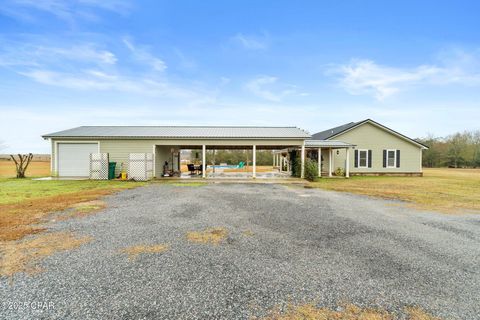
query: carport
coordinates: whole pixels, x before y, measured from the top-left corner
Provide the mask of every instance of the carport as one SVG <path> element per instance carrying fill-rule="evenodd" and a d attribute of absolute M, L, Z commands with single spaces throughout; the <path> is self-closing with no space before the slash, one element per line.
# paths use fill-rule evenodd
<path fill-rule="evenodd" d="M 299 148 L 305 152 L 305 141 L 311 137 L 306 131 L 296 127 L 223 126 L 83 126 L 45 135 L 42 138 L 51 140 L 52 149 L 51 166 L 53 175 L 62 177 L 75 176 L 92 178 L 92 174 L 87 172 L 86 168 L 91 164 L 92 154 L 97 153 L 109 161 L 117 163 L 116 176 L 120 173 L 121 167 L 127 167 L 131 173 L 132 162 L 136 163 L 135 169 L 142 168 L 138 161 L 145 158 L 145 170 L 151 166 L 153 173 L 144 175 L 147 179 L 153 177 L 162 177 L 162 168 L 166 160 L 179 170 L 179 158 L 175 159 L 172 155 L 179 154 L 181 149 L 197 149 L 202 151 L 202 178 L 207 178 L 206 171 L 206 150 L 242 149 L 252 151 L 252 178 L 256 178 L 256 150 L 278 150 L 292 148 Z"/>

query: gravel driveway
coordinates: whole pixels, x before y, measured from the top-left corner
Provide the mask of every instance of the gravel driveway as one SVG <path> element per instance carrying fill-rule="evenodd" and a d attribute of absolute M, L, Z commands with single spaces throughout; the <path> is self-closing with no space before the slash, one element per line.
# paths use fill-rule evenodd
<path fill-rule="evenodd" d="M 106 198 L 108 208 L 89 217 L 72 219 L 56 223 L 51 227 L 56 230 L 70 230 L 76 234 L 92 236 L 94 240 L 74 250 L 53 255 L 43 261 L 44 272 L 34 275 L 16 275 L 12 285 L 6 278 L 0 279 L 0 298 L 1 302 L 52 302 L 55 308 L 41 311 L 25 308 L 21 310 L 1 310 L 0 318 L 16 319 L 245 319 L 262 315 L 274 307 L 312 302 L 322 306 L 336 307 L 344 301 L 367 307 L 381 307 L 393 312 L 401 312 L 405 306 L 419 306 L 436 316 L 448 319 L 480 319 L 480 215 L 445 215 L 408 209 L 399 203 L 340 193 L 290 186 L 258 184 L 211 184 L 203 186 L 152 185 L 122 192 Z M 203 230 L 210 227 L 224 227 L 228 232 L 227 240 L 217 245 L 193 243 L 186 239 L 187 232 Z M 123 248 L 139 244 L 169 244 L 169 249 L 162 253 L 140 255 L 134 260 L 119 252 Z"/>

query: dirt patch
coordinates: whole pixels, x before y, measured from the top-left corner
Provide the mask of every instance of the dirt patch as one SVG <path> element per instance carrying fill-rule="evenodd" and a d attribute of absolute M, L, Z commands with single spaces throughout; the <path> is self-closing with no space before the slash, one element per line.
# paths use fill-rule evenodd
<path fill-rule="evenodd" d="M 243 235 L 249 237 L 254 236 L 254 233 L 250 230 L 244 230 L 242 233 Z"/>
<path fill-rule="evenodd" d="M 134 260 L 141 254 L 148 254 L 161 253 L 167 251 L 169 248 L 169 246 L 164 244 L 158 244 L 154 245 L 138 245 L 125 248 L 123 248 L 120 252 L 128 255 L 129 260 Z"/>
<path fill-rule="evenodd" d="M 440 318 L 436 317 L 433 316 L 427 313 L 423 310 L 417 307 L 408 307 L 407 306 L 406 311 L 409 316 L 409 320 L 440 320 Z"/>
<path fill-rule="evenodd" d="M 89 216 L 105 208 L 106 206 L 105 202 L 98 200 L 94 200 L 75 204 L 71 206 L 73 210 L 59 216 L 56 220 L 66 220 L 72 218 L 80 218 L 84 217 Z"/>
<path fill-rule="evenodd" d="M 45 221 L 46 216 L 53 212 L 62 211 L 78 203 L 86 203 L 102 196 L 109 195 L 119 190 L 96 190 L 84 191 L 76 193 L 60 195 L 25 201 L 18 203 L 0 205 L 0 241 L 7 241 L 18 240 L 29 234 L 34 234 L 45 230 L 39 224 Z"/>
<path fill-rule="evenodd" d="M 171 183 L 171 185 L 179 187 L 199 187 L 208 185 L 207 183 L 203 182 L 180 182 L 176 183 Z"/>
<path fill-rule="evenodd" d="M 187 240 L 191 242 L 201 243 L 208 244 L 218 244 L 224 240 L 225 240 L 228 234 L 227 230 L 225 228 L 217 227 L 215 228 L 211 228 L 200 232 L 192 231 L 187 233 Z"/>
<path fill-rule="evenodd" d="M 57 252 L 69 250 L 76 248 L 85 243 L 91 241 L 91 237 L 82 237 L 78 238 L 67 232 L 60 232 L 56 233 L 48 233 L 36 236 L 34 238 L 21 241 L 0 242 L 0 276 L 12 277 L 17 273 L 22 272 L 30 274 L 41 272 L 42 268 L 38 264 L 45 258 Z"/>
<path fill-rule="evenodd" d="M 328 308 L 318 308 L 311 304 L 304 304 L 306 305 L 295 306 L 289 305 L 286 311 L 280 311 L 280 308 L 276 308 L 266 317 L 260 319 L 265 320 L 388 320 L 405 319 L 405 317 L 400 318 L 393 315 L 384 310 L 367 308 L 361 308 L 352 304 L 345 305 L 337 310 L 333 310 Z M 418 308 L 406 308 L 405 312 L 408 320 L 441 320 L 430 315 Z"/>

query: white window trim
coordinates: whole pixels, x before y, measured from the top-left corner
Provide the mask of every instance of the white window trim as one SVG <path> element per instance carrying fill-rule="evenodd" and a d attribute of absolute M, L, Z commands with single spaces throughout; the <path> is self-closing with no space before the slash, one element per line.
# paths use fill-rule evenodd
<path fill-rule="evenodd" d="M 358 149 L 358 157 L 357 161 L 358 165 L 358 168 L 368 168 L 369 158 L 369 149 Z M 366 161 L 365 166 L 361 166 L 360 161 L 360 153 L 362 152 L 365 151 L 366 155 Z"/>
<path fill-rule="evenodd" d="M 386 168 L 396 168 L 397 160 L 397 150 L 395 149 L 386 149 Z M 393 166 L 389 166 L 389 156 L 388 156 L 390 151 L 393 151 L 394 153 L 394 162 Z"/>

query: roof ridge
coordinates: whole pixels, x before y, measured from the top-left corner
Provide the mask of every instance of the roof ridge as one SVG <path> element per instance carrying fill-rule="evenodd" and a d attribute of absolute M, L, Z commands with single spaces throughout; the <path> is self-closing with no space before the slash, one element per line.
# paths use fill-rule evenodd
<path fill-rule="evenodd" d="M 162 127 L 179 128 L 183 127 L 194 128 L 296 128 L 301 130 L 305 130 L 295 126 L 263 126 L 241 125 L 233 125 L 229 126 L 215 125 L 209 125 L 205 126 L 199 125 L 83 125 L 74 128 L 83 127 L 91 128 L 98 127 L 153 127 Z"/>

